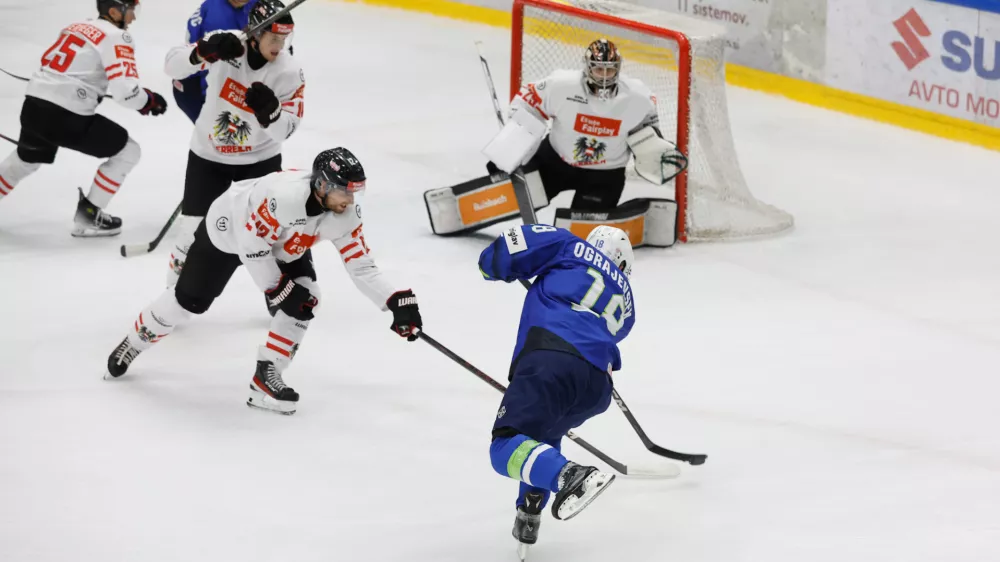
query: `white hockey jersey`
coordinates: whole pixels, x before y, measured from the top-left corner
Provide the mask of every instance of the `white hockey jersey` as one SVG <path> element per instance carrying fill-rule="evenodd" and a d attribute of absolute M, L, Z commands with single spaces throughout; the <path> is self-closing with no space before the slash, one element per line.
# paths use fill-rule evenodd
<path fill-rule="evenodd" d="M 511 102 L 511 111 L 528 110 L 542 120 L 553 120 L 549 135 L 550 143 L 563 160 L 570 165 L 598 169 L 622 168 L 628 164 L 630 155 L 627 143 L 628 134 L 641 126 L 658 124 L 655 95 L 641 81 L 623 75 L 619 76 L 617 96 L 604 100 L 592 94 L 586 86 L 583 70 L 557 70 L 543 80 L 525 84 Z"/>
<path fill-rule="evenodd" d="M 386 301 L 398 289 L 386 280 L 372 258 L 363 234 L 360 205 L 351 205 L 341 215 L 328 211 L 316 216 L 307 216 L 306 203 L 313 194 L 310 187 L 311 171 L 286 171 L 236 183 L 213 203 L 205 218 L 207 231 L 213 244 L 221 251 L 238 255 L 261 290 L 266 291 L 276 286 L 280 279 L 279 260 L 286 263 L 299 259 L 306 250 L 321 240 L 331 240 L 339 251 L 342 261 L 357 287 L 382 310 L 387 310 Z"/>
<path fill-rule="evenodd" d="M 192 135 L 191 150 L 200 157 L 215 162 L 238 165 L 256 163 L 278 155 L 281 151 L 282 143 L 295 132 L 304 114 L 304 96 L 305 86 L 304 73 L 293 57 L 286 51 L 282 51 L 276 59 L 257 70 L 250 68 L 246 52 L 238 59 L 193 65 L 190 61 L 192 50 L 197 46 L 189 44 L 171 49 L 166 56 L 165 71 L 172 79 L 180 80 L 202 70 L 208 69 L 206 99 Z M 266 128 L 261 126 L 254 113 L 245 103 L 246 92 L 254 82 L 261 82 L 270 88 L 281 103 L 281 116 Z M 238 31 L 219 31 L 229 33 L 238 34 Z"/>
<path fill-rule="evenodd" d="M 130 109 L 139 110 L 145 106 L 149 98 L 141 86 L 134 48 L 134 40 L 130 33 L 103 19 L 95 19 L 72 24 L 62 30 L 58 39 L 42 56 L 40 68 L 33 73 L 26 91 L 26 95 L 46 100 L 79 115 L 94 115 L 102 97 L 110 95 L 120 104 Z"/>

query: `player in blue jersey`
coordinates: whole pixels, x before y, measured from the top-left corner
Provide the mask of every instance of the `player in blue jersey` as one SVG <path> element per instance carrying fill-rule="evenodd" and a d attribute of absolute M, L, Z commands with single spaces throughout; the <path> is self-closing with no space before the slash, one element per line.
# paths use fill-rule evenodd
<path fill-rule="evenodd" d="M 250 11 L 256 0 L 204 0 L 198 11 L 191 16 L 187 23 L 187 43 L 195 44 L 209 32 L 221 30 L 242 30 L 247 27 Z M 189 118 L 192 122 L 196 121 L 205 102 L 207 85 L 205 78 L 207 70 L 192 75 L 182 80 L 174 80 L 174 97 L 178 106 Z"/>
<path fill-rule="evenodd" d="M 610 226 L 598 226 L 585 241 L 566 230 L 545 225 L 525 225 L 508 230 L 481 253 L 479 265 L 485 279 L 509 282 L 537 277 L 525 299 L 509 376 L 511 383 L 501 403 L 494 426 L 490 454 L 493 467 L 499 474 L 521 481 L 513 535 L 519 542 L 519 551 L 524 559 L 528 545 L 536 543 L 541 511 L 554 491 L 552 514 L 557 519 L 569 519 L 581 511 L 613 482 L 614 475 L 568 461 L 560 452 L 561 438 L 569 431 L 609 408 L 612 392 L 611 373 L 622 366 L 617 344 L 627 336 L 635 321 L 634 303 L 629 280 L 634 255 L 627 233 Z"/>

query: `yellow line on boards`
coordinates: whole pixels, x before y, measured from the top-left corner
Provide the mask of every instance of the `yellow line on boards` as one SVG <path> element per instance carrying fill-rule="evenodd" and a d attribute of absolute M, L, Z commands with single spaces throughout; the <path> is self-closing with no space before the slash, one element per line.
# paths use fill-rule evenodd
<path fill-rule="evenodd" d="M 911 107 L 818 84 L 733 64 L 726 64 L 727 82 L 735 86 L 778 95 L 803 103 L 861 117 L 944 138 L 1000 151 L 1000 129 Z M 505 11 L 463 4 L 450 0 L 327 0 L 345 3 L 356 3 L 416 11 L 463 21 L 499 27 L 511 27 L 511 15 Z"/>

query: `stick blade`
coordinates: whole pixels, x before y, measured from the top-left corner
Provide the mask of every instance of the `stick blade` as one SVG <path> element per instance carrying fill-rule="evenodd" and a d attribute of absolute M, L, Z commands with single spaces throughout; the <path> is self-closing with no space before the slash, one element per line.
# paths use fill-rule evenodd
<path fill-rule="evenodd" d="M 123 257 L 136 257 L 134 256 L 145 254 L 150 252 L 149 244 L 136 244 L 134 245 L 121 245 L 120 252 Z"/>
<path fill-rule="evenodd" d="M 630 479 L 647 479 L 651 480 L 660 479 L 673 479 L 681 476 L 681 469 L 677 464 L 669 463 L 660 463 L 653 465 L 628 465 L 625 476 Z"/>

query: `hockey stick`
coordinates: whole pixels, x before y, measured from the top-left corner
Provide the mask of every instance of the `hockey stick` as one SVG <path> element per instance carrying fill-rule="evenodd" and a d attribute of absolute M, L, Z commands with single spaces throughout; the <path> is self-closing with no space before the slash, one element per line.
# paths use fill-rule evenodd
<path fill-rule="evenodd" d="M 2 68 L 0 68 L 0 72 L 2 72 L 7 75 L 18 80 L 25 82 L 29 82 L 31 80 L 28 78 L 22 77 L 9 72 Z"/>
<path fill-rule="evenodd" d="M 707 459 L 707 455 L 703 454 L 690 454 L 673 451 L 660 446 L 656 444 L 649 438 L 640 425 L 617 391 L 613 389 L 612 394 L 615 402 L 639 437 L 642 442 L 647 449 L 654 454 L 675 460 L 688 463 L 695 466 L 704 464 Z"/>
<path fill-rule="evenodd" d="M 573 441 L 618 472 L 626 476 L 669 478 L 674 478 L 680 474 L 679 468 L 673 464 L 661 467 L 638 469 L 634 467 L 630 468 L 626 465 L 615 460 L 571 431 L 565 435 Z M 421 330 L 417 330 L 416 335 L 435 349 L 454 361 L 501 393 L 506 393 L 506 387 L 431 337 Z"/>
<path fill-rule="evenodd" d="M 149 253 L 155 250 L 166 235 L 173 224 L 181 212 L 182 205 L 180 203 L 156 237 L 150 242 L 145 244 L 127 245 L 122 245 L 120 249 L 122 257 L 133 257 L 137 255 Z"/>
<path fill-rule="evenodd" d="M 510 175 L 513 188 L 521 216 L 523 224 L 537 224 L 537 219 L 527 182 L 520 167 L 517 167 Z M 505 124 L 492 76 L 490 71 L 488 62 L 482 54 L 480 41 L 476 41 L 476 47 L 500 129 L 504 128 Z M 526 289 L 530 289 L 531 283 L 526 280 L 518 280 Z"/>

